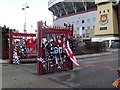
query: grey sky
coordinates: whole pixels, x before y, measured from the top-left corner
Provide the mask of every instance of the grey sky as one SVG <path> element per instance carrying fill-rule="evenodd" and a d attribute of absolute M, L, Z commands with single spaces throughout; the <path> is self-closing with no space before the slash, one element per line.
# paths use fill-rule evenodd
<path fill-rule="evenodd" d="M 48 9 L 48 0 L 0 0 L 0 22 L 1 26 L 3 25 L 7 25 L 9 27 L 13 29 L 16 29 L 22 32 L 23 32 L 24 27 L 23 29 L 23 27 L 25 19 L 25 13 L 23 9 L 22 11 L 23 4 L 28 3 L 28 4 L 30 8 L 26 9 L 27 13 L 27 31 L 30 32 L 34 32 L 34 29 L 37 29 L 37 21 L 42 21 L 40 20 L 47 21 L 48 26 L 50 24 L 52 24 L 52 15 Z M 31 25 L 33 26 L 31 29 Z"/>

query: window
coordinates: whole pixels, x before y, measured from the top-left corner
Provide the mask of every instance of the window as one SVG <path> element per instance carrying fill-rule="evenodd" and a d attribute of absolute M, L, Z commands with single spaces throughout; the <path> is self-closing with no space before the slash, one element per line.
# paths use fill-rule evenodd
<path fill-rule="evenodd" d="M 77 24 L 79 24 L 79 21 L 77 21 Z"/>
<path fill-rule="evenodd" d="M 107 27 L 100 27 L 100 30 L 107 30 Z"/>
<path fill-rule="evenodd" d="M 78 32 L 79 31 L 79 27 L 77 27 Z"/>
<path fill-rule="evenodd" d="M 82 23 L 84 23 L 84 20 L 82 20 Z"/>
<path fill-rule="evenodd" d="M 86 28 L 82 27 L 82 31 L 83 30 Z"/>
<path fill-rule="evenodd" d="M 93 29 L 95 29 L 95 26 L 93 26 Z"/>
<path fill-rule="evenodd" d="M 95 18 L 93 18 L 93 22 L 95 22 Z"/>
<path fill-rule="evenodd" d="M 89 35 L 86 36 L 89 37 Z"/>
<path fill-rule="evenodd" d="M 105 10 L 102 12 L 105 13 Z"/>
<path fill-rule="evenodd" d="M 88 26 L 87 29 L 90 29 L 90 26 Z"/>
<path fill-rule="evenodd" d="M 69 24 L 70 24 L 70 22 L 66 23 Z"/>
<path fill-rule="evenodd" d="M 108 11 L 109 13 L 109 8 Z"/>
<path fill-rule="evenodd" d="M 85 34 L 83 34 L 83 37 L 85 37 Z"/>
<path fill-rule="evenodd" d="M 99 13 L 101 14 L 101 10 Z"/>
<path fill-rule="evenodd" d="M 87 19 L 87 22 L 90 22 L 90 19 Z"/>

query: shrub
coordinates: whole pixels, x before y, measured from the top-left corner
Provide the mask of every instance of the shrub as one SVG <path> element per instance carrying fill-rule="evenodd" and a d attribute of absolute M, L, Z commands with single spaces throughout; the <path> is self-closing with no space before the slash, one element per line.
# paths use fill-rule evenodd
<path fill-rule="evenodd" d="M 86 42 L 84 46 L 82 47 L 76 46 L 76 50 L 75 53 L 76 55 L 89 54 L 98 53 L 102 52 L 103 49 L 102 44 L 103 46 L 102 42 Z"/>
<path fill-rule="evenodd" d="M 85 46 L 87 50 L 89 50 L 95 53 L 98 53 L 102 51 L 102 43 L 100 42 L 86 42 Z"/>

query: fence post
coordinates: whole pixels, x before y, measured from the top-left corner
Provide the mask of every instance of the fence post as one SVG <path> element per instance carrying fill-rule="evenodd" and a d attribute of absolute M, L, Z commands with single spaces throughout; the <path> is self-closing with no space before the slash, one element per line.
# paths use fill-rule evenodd
<path fill-rule="evenodd" d="M 12 33 L 12 29 L 10 29 L 9 32 L 10 41 L 9 42 L 9 63 L 12 64 L 13 54 L 12 56 L 13 48 L 12 41 L 13 37 Z"/>
<path fill-rule="evenodd" d="M 41 57 L 42 57 L 42 43 L 41 45 L 42 41 L 41 43 L 42 35 L 42 22 L 39 22 L 37 23 L 38 31 L 37 44 L 38 55 Z M 37 62 L 37 74 L 43 74 L 42 67 L 42 62 L 38 61 Z"/>
<path fill-rule="evenodd" d="M 69 67 L 72 71 L 73 68 L 73 63 L 70 59 Z M 73 38 L 73 25 L 71 25 L 71 35 Z"/>

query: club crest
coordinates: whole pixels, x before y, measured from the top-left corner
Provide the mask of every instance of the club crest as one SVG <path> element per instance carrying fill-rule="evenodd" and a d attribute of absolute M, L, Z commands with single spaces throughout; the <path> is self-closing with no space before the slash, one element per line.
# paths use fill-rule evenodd
<path fill-rule="evenodd" d="M 100 24 L 104 25 L 108 23 L 108 15 L 106 14 L 104 14 L 100 16 Z"/>

